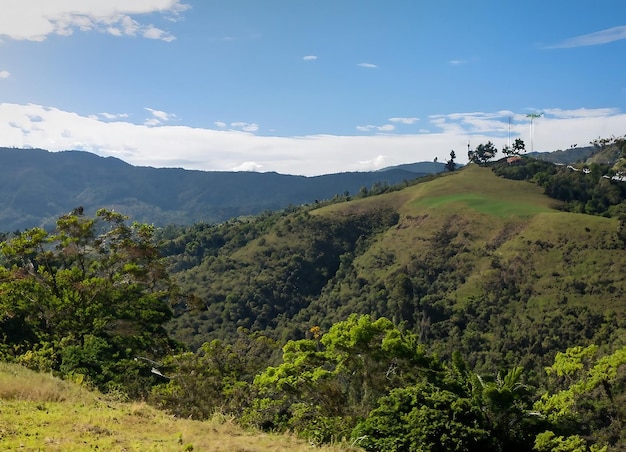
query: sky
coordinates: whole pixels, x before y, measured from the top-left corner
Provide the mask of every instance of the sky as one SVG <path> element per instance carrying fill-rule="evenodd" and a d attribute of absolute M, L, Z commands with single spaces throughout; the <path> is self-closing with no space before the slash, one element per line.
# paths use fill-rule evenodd
<path fill-rule="evenodd" d="M 133 165 L 226 171 L 269 171 L 310 176 L 348 171 L 368 171 L 406 163 L 447 159 L 453 149 L 460 164 L 467 161 L 467 149 L 492 140 L 498 149 L 521 137 L 528 151 L 550 151 L 588 145 L 592 139 L 626 135 L 626 3 L 622 0 L 533 0 L 519 1 L 483 0 L 147 0 L 0 0 L 0 146 L 84 151 L 119 158 Z"/>

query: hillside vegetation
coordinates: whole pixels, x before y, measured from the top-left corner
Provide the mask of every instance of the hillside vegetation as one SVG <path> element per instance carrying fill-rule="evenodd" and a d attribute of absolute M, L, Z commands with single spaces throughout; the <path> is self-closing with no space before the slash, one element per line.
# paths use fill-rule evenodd
<path fill-rule="evenodd" d="M 489 168 L 471 165 L 465 169 L 395 192 L 320 208 L 194 229 L 166 245 L 179 283 L 197 296 L 195 308 L 173 319 L 171 330 L 177 338 L 196 346 L 211 339 L 232 337 L 239 326 L 280 339 L 301 337 L 314 325 L 324 329 L 354 313 L 390 318 L 448 356 L 452 350 L 459 350 L 483 370 L 521 363 L 538 368 L 550 361 L 557 349 L 592 342 L 597 335 L 603 333 L 602 344 L 619 331 L 625 308 L 623 301 L 626 288 L 624 244 L 617 236 L 618 219 L 558 211 L 559 202 L 542 194 L 541 186 L 497 177 Z"/>
<path fill-rule="evenodd" d="M 292 436 L 267 434 L 256 431 L 245 431 L 228 416 L 214 416 L 212 420 L 202 422 L 184 419 L 177 419 L 143 403 L 118 401 L 111 395 L 105 396 L 88 390 L 75 383 L 66 382 L 45 374 L 39 374 L 16 365 L 0 363 L 0 449 L 6 450 L 80 451 L 84 450 L 133 451 L 250 451 L 299 451 L 312 450 L 308 444 Z M 349 450 L 349 447 L 325 447 L 317 450 L 329 451 Z"/>
<path fill-rule="evenodd" d="M 2 359 L 98 388 L 110 397 L 145 401 L 181 419 L 229 418 L 246 427 L 271 432 L 294 432 L 313 444 L 347 444 L 370 451 L 438 450 L 585 451 L 618 450 L 626 444 L 626 351 L 625 288 L 626 209 L 624 185 L 617 169 L 596 164 L 569 168 L 518 156 L 393 186 L 361 191 L 354 198 L 346 196 L 221 223 L 159 229 L 129 220 L 115 211 L 100 209 L 93 218 L 81 206 L 58 218 L 54 230 L 35 228 L 7 235 L 0 247 L 0 352 Z"/>
<path fill-rule="evenodd" d="M 334 432 L 346 432 L 333 422 L 340 419 L 355 427 L 351 434 L 382 432 L 396 409 L 409 399 L 428 407 L 437 397 L 415 400 L 416 394 L 387 392 L 396 384 L 405 389 L 415 383 L 420 394 L 448 390 L 452 406 L 467 398 L 490 406 L 481 388 L 463 369 L 470 369 L 501 386 L 520 384 L 538 398 L 538 388 L 561 388 L 565 393 L 540 396 L 545 401 L 566 397 L 568 378 L 560 366 L 582 369 L 592 353 L 619 354 L 615 369 L 616 386 L 611 390 L 606 412 L 597 386 L 590 401 L 576 405 L 591 440 L 623 445 L 623 412 L 616 408 L 624 399 L 626 330 L 624 297 L 625 245 L 618 218 L 564 211 L 587 203 L 550 198 L 540 184 L 498 177 L 498 169 L 471 165 L 464 169 L 427 180 L 401 190 L 365 198 L 248 219 L 235 220 L 218 226 L 199 225 L 165 244 L 173 271 L 182 287 L 195 295 L 170 323 L 172 335 L 198 349 L 197 358 L 182 357 L 169 363 L 170 369 L 200 369 L 205 359 L 234 353 L 280 364 L 249 380 L 250 370 L 242 365 L 228 374 L 254 383 L 255 395 L 241 414 L 249 422 L 264 428 L 293 428 L 322 441 Z M 521 396 L 516 403 L 525 433 L 508 431 L 501 438 L 491 416 L 511 416 L 511 412 L 488 415 L 487 430 L 495 443 L 482 442 L 480 433 L 455 431 L 454 435 L 468 435 L 477 443 L 466 447 L 493 450 L 526 450 L 536 435 L 536 450 L 587 450 L 578 439 L 540 432 L 551 427 L 522 418 L 533 403 Z M 405 335 L 410 358 L 394 349 L 385 351 L 385 338 L 366 345 L 358 342 L 376 328 L 358 316 L 392 322 Z M 371 353 L 367 371 L 388 379 L 382 388 L 349 375 L 361 375 L 351 353 Z M 570 177 L 549 165 L 549 173 L 533 172 L 559 188 L 571 183 Z M 382 442 L 363 441 L 367 450 L 404 450 Z M 441 368 L 422 354 L 425 350 L 455 365 Z M 365 424 L 358 424 L 374 406 L 371 394 L 390 396 L 370 413 Z M 230 385 L 221 386 L 211 374 L 212 390 L 227 395 Z M 163 406 L 179 406 L 180 401 L 166 393 L 161 400 Z M 431 381 L 425 369 L 452 375 Z M 275 347 L 289 339 L 279 360 Z M 352 386 L 366 385 L 363 393 L 351 394 Z M 298 403 L 312 403 L 312 410 L 298 408 Z M 230 407 L 234 400 L 228 396 L 219 399 Z M 420 386 L 420 378 L 425 378 L 435 386 Z M 564 356 L 581 361 L 563 365 Z M 533 402 L 540 414 L 546 406 Z M 316 368 L 316 362 L 337 363 Z M 462 446 L 441 445 L 445 451 Z M 306 419 L 318 427 L 304 427 Z M 557 382 L 549 377 L 556 374 L 563 378 Z M 401 376 L 401 384 L 388 374 Z M 448 386 L 450 378 L 461 386 Z M 348 345 L 339 338 L 353 338 Z M 388 433 L 395 439 L 403 433 Z"/>

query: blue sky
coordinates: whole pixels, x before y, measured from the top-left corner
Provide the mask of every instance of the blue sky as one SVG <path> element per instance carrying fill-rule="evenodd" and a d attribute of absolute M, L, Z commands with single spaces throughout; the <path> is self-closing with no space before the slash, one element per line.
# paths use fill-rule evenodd
<path fill-rule="evenodd" d="M 530 149 L 529 113 L 544 113 L 534 123 L 532 142 L 535 150 L 553 150 L 585 145 L 594 138 L 626 134 L 626 4 L 621 0 L 518 1 L 299 0 L 0 0 L 0 146 L 39 147 L 54 151 L 76 149 L 119 158 L 136 165 L 211 170 L 250 170 L 312 175 L 345 171 L 359 171 L 418 161 L 444 160 L 454 148 L 459 161 L 466 161 L 467 147 L 491 140 L 500 149 L 511 139 L 522 137 Z"/>

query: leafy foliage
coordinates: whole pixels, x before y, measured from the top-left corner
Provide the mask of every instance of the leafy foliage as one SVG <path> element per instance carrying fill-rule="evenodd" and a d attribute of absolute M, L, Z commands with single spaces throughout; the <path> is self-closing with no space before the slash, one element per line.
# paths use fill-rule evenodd
<path fill-rule="evenodd" d="M 177 329 L 177 338 L 196 347 L 215 338 L 223 339 L 236 333 L 238 327 L 256 331 L 273 330 L 281 318 L 291 318 L 307 306 L 318 296 L 329 279 L 340 270 L 342 259 L 366 245 L 368 239 L 381 230 L 392 226 L 399 216 L 386 207 L 374 212 L 342 218 L 328 218 L 310 215 L 305 208 L 295 212 L 263 216 L 247 221 L 234 221 L 217 226 L 207 226 L 199 230 L 191 231 L 183 252 L 172 259 L 174 269 L 201 261 L 199 265 L 181 273 L 179 281 L 187 288 L 193 288 L 195 296 L 202 300 L 195 305 L 200 311 L 199 316 L 205 319 L 204 331 L 185 327 L 186 322 L 191 319 L 189 311 L 176 319 L 172 327 Z M 167 243 L 166 248 L 174 251 L 184 249 Z M 297 334 L 301 337 L 307 329 L 301 329 Z M 209 279 L 208 275 L 220 275 Z M 220 331 L 219 335 L 209 331 Z"/>
<path fill-rule="evenodd" d="M 468 150 L 468 158 L 470 162 L 478 164 L 485 164 L 490 160 L 495 157 L 498 151 L 494 144 L 490 140 L 485 144 L 479 144 L 475 150 Z"/>
<path fill-rule="evenodd" d="M 261 371 L 251 380 L 245 362 L 250 353 L 238 353 L 239 345 L 232 347 L 216 341 L 205 345 L 194 355 L 180 355 L 168 363 L 172 374 L 168 383 L 156 388 L 153 394 L 160 398 L 160 406 L 181 415 L 208 417 L 215 412 L 236 413 L 244 424 L 270 431 L 294 431 L 316 445 L 347 437 L 366 450 L 494 450 L 603 450 L 602 445 L 619 443 L 623 410 L 616 394 L 624 395 L 624 349 L 607 356 L 596 358 L 597 347 L 573 348 L 559 354 L 547 373 L 568 379 L 555 387 L 539 391 L 528 384 L 525 370 L 521 365 L 488 377 L 474 373 L 457 352 L 450 361 L 441 361 L 428 352 L 411 333 L 402 332 L 387 319 L 352 315 L 347 320 L 336 324 L 324 335 L 318 327 L 311 328 L 310 338 L 288 342 L 283 348 L 282 362 L 266 368 L 251 366 Z M 614 398 L 604 400 L 603 412 L 596 414 L 595 420 L 579 409 L 598 399 L 596 391 L 602 385 L 608 385 Z M 612 420 L 611 428 L 594 429 L 595 423 L 605 417 L 608 411 Z M 204 407 L 207 411 L 193 411 Z"/>
<path fill-rule="evenodd" d="M 575 433 L 583 433 L 588 436 L 592 435 L 608 443 L 625 442 L 624 424 L 626 420 L 626 410 L 624 406 L 626 383 L 626 347 L 619 348 L 611 354 L 597 358 L 598 346 L 593 345 L 586 347 L 573 347 L 562 353 L 557 353 L 553 365 L 545 369 L 547 374 L 555 379 L 552 383 L 557 390 L 553 393 L 546 393 L 535 403 L 535 409 L 542 413 L 564 432 Z"/>
<path fill-rule="evenodd" d="M 1 243 L 4 265 L 0 270 L 0 330 L 6 358 L 12 358 L 41 370 L 57 370 L 67 375 L 80 373 L 102 388 L 119 383 L 132 392 L 145 390 L 135 377 L 140 370 L 133 360 L 139 354 L 159 357 L 170 351 L 173 345 L 162 326 L 172 315 L 167 301 L 176 294 L 176 288 L 168 278 L 153 239 L 153 227 L 136 223 L 129 226 L 122 215 L 109 210 L 99 210 L 95 218 L 86 217 L 81 207 L 58 219 L 56 231 L 51 233 L 39 228 L 27 230 Z"/>

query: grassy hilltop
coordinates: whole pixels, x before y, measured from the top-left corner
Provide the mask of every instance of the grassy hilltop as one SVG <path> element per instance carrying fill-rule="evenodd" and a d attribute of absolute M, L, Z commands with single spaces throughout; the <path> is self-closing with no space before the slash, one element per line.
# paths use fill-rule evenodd
<path fill-rule="evenodd" d="M 453 287 L 448 288 L 457 299 L 481 293 L 491 278 L 515 277 L 511 275 L 495 275 L 523 266 L 520 271 L 529 291 L 528 298 L 534 302 L 551 299 L 557 301 L 566 293 L 570 302 L 592 305 L 597 308 L 626 309 L 621 300 L 625 290 L 621 276 L 624 271 L 623 248 L 616 238 L 617 220 L 603 217 L 570 213 L 558 210 L 559 202 L 542 194 L 542 189 L 536 185 L 497 177 L 490 169 L 472 165 L 463 170 L 398 192 L 345 204 L 338 204 L 314 211 L 313 215 L 346 216 L 356 212 L 369 212 L 381 208 L 392 208 L 399 216 L 398 223 L 382 233 L 365 253 L 354 261 L 361 274 L 370 277 L 369 272 L 377 267 L 375 257 L 385 253 L 388 263 L 375 273 L 389 276 L 416 259 L 427 260 L 435 251 L 431 242 L 441 234 L 447 235 L 448 246 L 453 245 L 458 251 L 449 264 L 468 274 Z M 571 290 L 576 282 L 580 285 L 589 285 L 592 290 Z"/>

